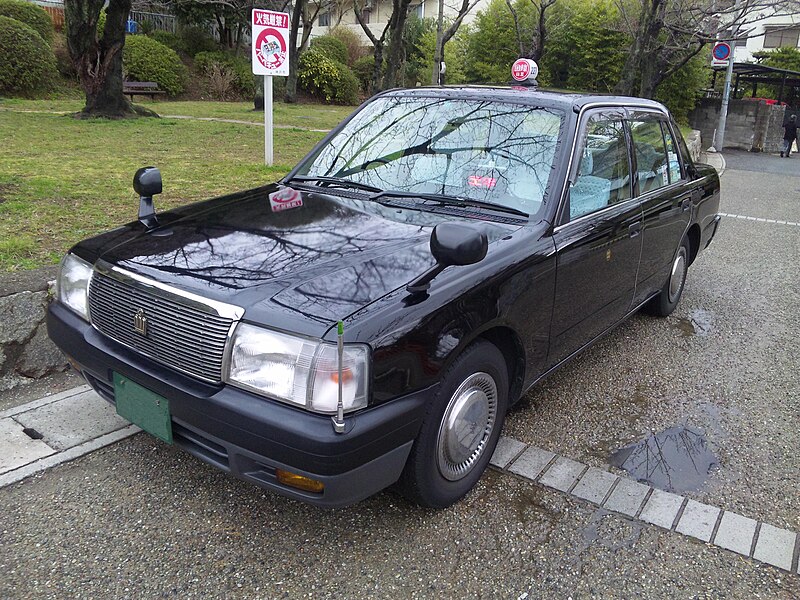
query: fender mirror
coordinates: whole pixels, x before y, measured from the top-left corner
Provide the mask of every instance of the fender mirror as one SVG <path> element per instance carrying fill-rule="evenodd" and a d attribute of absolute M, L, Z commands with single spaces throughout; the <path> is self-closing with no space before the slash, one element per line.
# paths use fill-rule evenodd
<path fill-rule="evenodd" d="M 488 249 L 488 240 L 485 233 L 468 224 L 458 223 L 439 223 L 433 230 L 431 234 L 430 245 L 431 252 L 438 263 L 406 286 L 407 291 L 411 293 L 424 293 L 430 288 L 430 282 L 448 266 L 463 266 L 480 262 L 486 256 Z"/>
<path fill-rule="evenodd" d="M 143 167 L 136 171 L 133 180 L 133 186 L 135 191 L 140 197 L 140 202 L 138 218 L 148 231 L 158 227 L 158 221 L 155 212 L 153 200 L 153 196 L 162 193 L 162 179 L 159 169 L 155 167 Z"/>

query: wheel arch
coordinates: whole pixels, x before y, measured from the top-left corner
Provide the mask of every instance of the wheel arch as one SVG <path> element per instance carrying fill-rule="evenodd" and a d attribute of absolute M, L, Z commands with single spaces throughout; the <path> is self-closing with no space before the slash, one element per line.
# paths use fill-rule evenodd
<path fill-rule="evenodd" d="M 524 347 L 517 333 L 509 327 L 501 325 L 496 325 L 479 333 L 470 343 L 483 339 L 496 346 L 503 356 L 508 370 L 509 379 L 508 402 L 509 406 L 514 404 L 519 398 L 522 391 L 525 374 L 525 352 Z"/>
<path fill-rule="evenodd" d="M 694 261 L 700 249 L 701 232 L 699 224 L 695 223 L 689 229 L 686 235 L 689 241 L 689 258 L 688 265 L 691 265 Z"/>

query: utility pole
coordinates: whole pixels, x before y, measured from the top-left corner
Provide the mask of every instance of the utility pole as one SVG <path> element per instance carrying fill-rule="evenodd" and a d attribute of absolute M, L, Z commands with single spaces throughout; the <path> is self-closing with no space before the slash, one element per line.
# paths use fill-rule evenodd
<path fill-rule="evenodd" d="M 739 30 L 738 20 L 739 16 L 737 11 L 740 5 L 740 0 L 736 0 L 734 7 L 734 17 L 736 20 L 732 29 L 731 52 L 726 70 L 723 93 L 716 138 L 714 141 L 714 148 L 721 153 L 724 147 L 725 130 L 730 96 L 731 82 L 735 57 L 736 38 Z"/>

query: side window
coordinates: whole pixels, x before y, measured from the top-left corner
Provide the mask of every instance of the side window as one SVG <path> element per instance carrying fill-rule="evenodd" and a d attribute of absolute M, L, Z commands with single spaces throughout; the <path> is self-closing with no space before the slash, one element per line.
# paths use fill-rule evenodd
<path fill-rule="evenodd" d="M 645 116 L 639 119 L 631 121 L 631 129 L 636 158 L 639 183 L 639 192 L 643 194 L 669 184 L 667 153 L 660 122 L 655 117 L 651 118 Z"/>
<path fill-rule="evenodd" d="M 578 147 L 580 161 L 575 182 L 570 189 L 570 219 L 572 220 L 630 198 L 630 167 L 625 132 L 621 116 L 600 113 L 591 116 L 585 126 L 582 142 Z"/>
<path fill-rule="evenodd" d="M 669 183 L 675 183 L 681 180 L 682 176 L 680 163 L 678 155 L 678 148 L 666 122 L 661 122 L 666 146 L 668 165 Z"/>

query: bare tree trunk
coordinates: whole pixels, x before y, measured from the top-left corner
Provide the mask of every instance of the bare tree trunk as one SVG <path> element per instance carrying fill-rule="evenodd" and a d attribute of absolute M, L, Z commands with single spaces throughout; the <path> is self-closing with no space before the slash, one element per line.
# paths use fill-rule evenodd
<path fill-rule="evenodd" d="M 663 28 L 666 9 L 666 0 L 643 0 L 639 20 L 639 26 L 625 62 L 621 79 L 614 88 L 615 93 L 625 95 L 639 95 L 646 98 L 651 98 L 657 86 L 654 82 L 662 66 L 659 38 Z"/>
<path fill-rule="evenodd" d="M 353 5 L 354 14 L 363 31 L 373 45 L 374 64 L 370 92 L 374 93 L 380 89 L 381 72 L 383 65 L 383 52 L 385 39 L 391 23 L 391 20 L 384 28 L 380 37 L 376 37 L 364 20 L 363 15 L 363 8 L 358 4 L 358 0 L 354 0 Z"/>
<path fill-rule="evenodd" d="M 304 6 L 307 0 L 295 0 L 291 14 L 291 26 L 289 34 L 289 73 L 286 80 L 285 95 L 285 102 L 290 103 L 296 102 L 297 92 L 298 65 L 299 59 L 297 48 L 297 41 L 298 31 Z"/>
<path fill-rule="evenodd" d="M 440 70 L 441 64 L 444 58 L 443 23 L 444 0 L 439 0 L 438 7 L 436 37 L 432 74 L 431 85 L 437 85 L 441 83 Z"/>
<path fill-rule="evenodd" d="M 131 0 L 111 0 L 108 5 L 106 22 L 103 32 L 97 32 L 97 24 L 104 0 L 65 0 L 65 15 L 68 49 L 86 97 L 86 104 L 79 116 L 118 118 L 135 115 L 158 116 L 150 110 L 132 106 L 123 93 L 122 52 L 125 40 L 125 27 L 131 7 Z"/>
<path fill-rule="evenodd" d="M 387 54 L 386 67 L 383 80 L 383 89 L 388 89 L 396 86 L 398 73 L 404 61 L 405 50 L 404 45 L 403 33 L 411 0 L 393 0 L 393 11 L 389 21 L 390 41 Z"/>

